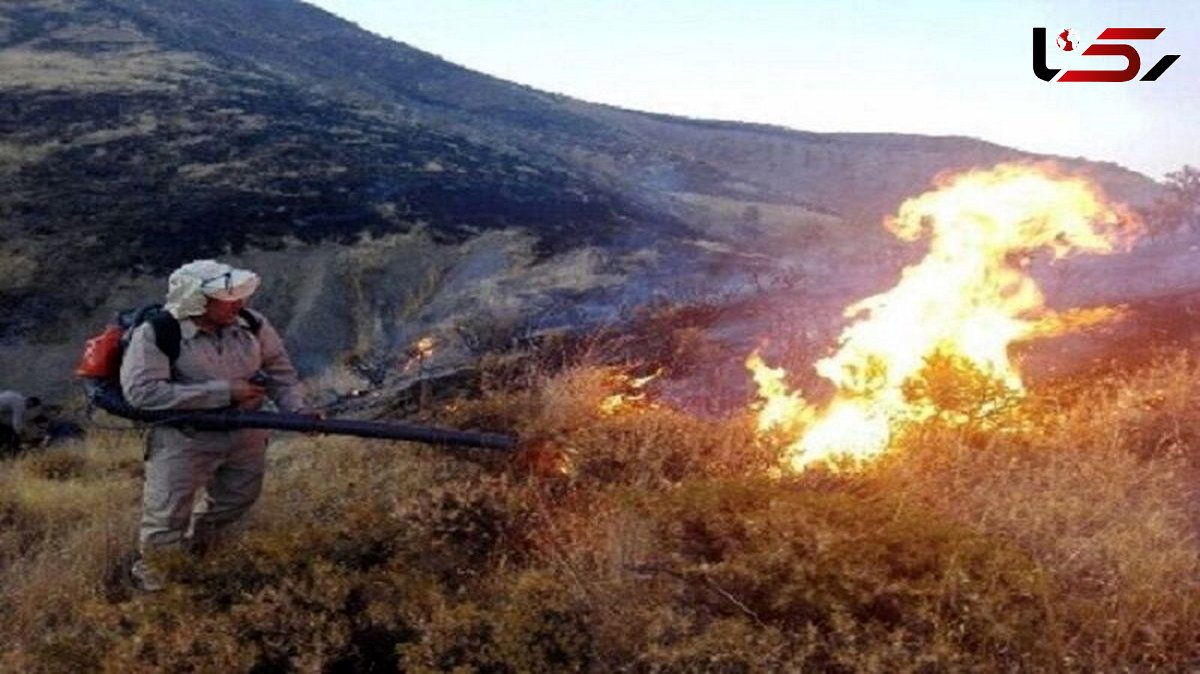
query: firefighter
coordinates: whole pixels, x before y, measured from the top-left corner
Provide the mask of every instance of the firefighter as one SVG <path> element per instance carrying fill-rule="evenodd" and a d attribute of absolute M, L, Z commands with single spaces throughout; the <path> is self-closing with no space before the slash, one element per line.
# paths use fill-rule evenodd
<path fill-rule="evenodd" d="M 132 406 L 148 410 L 190 410 L 234 407 L 255 411 L 269 398 L 281 411 L 314 414 L 306 408 L 297 373 L 275 328 L 264 316 L 245 307 L 261 282 L 257 274 L 209 259 L 185 264 L 170 275 L 163 319 L 177 321 L 166 330 L 161 321 L 148 321 L 135 328 L 121 363 L 120 380 L 123 393 Z M 130 571 L 136 587 L 153 592 L 163 588 L 162 573 L 155 568 L 154 553 L 170 549 L 202 550 L 249 510 L 261 493 L 268 436 L 265 430 L 203 431 L 159 425 L 149 430 L 146 440 L 142 512 L 139 535 L 139 554 Z M 172 362 L 162 348 L 156 330 L 178 336 L 177 358 Z M 197 505 L 194 500 L 201 491 L 203 496 Z"/>

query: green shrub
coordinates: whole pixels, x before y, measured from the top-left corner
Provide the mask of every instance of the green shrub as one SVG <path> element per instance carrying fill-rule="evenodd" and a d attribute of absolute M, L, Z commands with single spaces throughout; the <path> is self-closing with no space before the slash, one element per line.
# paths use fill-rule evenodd
<path fill-rule="evenodd" d="M 795 652 L 788 639 L 778 628 L 754 624 L 741 619 L 716 619 L 706 622 L 702 628 L 679 629 L 688 624 L 688 615 L 671 612 L 666 614 L 646 631 L 651 644 L 636 656 L 637 670 L 665 674 L 688 674 L 694 672 L 707 672 L 725 674 L 747 674 L 770 671 L 802 671 L 805 652 Z"/>
<path fill-rule="evenodd" d="M 726 631 L 730 620 L 777 630 L 787 636 L 789 657 L 803 653 L 802 666 L 820 671 L 855 671 L 874 657 L 884 657 L 896 670 L 914 668 L 933 653 L 940 666 L 954 669 L 1027 666 L 1047 663 L 1052 652 L 1046 639 L 1050 625 L 1044 602 L 1047 589 L 1043 574 L 1029 558 L 1001 539 L 990 538 L 861 486 L 824 492 L 806 488 L 803 482 L 724 481 L 691 484 L 646 506 L 655 520 L 660 559 L 638 570 L 652 574 L 665 574 L 676 581 L 676 610 L 698 614 L 713 622 L 697 622 L 701 636 L 719 620 Z M 717 636 L 696 640 L 699 648 Z"/>
<path fill-rule="evenodd" d="M 470 602 L 440 606 L 423 625 L 421 638 L 416 643 L 401 645 L 398 649 L 405 670 L 417 674 L 448 672 L 485 672 L 506 673 L 516 671 L 502 662 L 495 644 L 495 628 L 488 611 Z"/>
<path fill-rule="evenodd" d="M 480 598 L 485 603 L 467 602 L 441 604 L 431 612 L 421 630 L 421 639 L 400 647 L 405 670 L 415 672 L 476 671 L 545 673 L 587 671 L 595 663 L 597 647 L 592 610 L 551 574 L 544 571 L 529 571 L 503 580 Z"/>

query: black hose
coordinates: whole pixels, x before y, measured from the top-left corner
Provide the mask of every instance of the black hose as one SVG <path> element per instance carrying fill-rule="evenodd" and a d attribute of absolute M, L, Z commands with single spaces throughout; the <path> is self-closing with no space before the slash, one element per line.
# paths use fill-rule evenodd
<path fill-rule="evenodd" d="M 439 445 L 452 445 L 499 450 L 514 450 L 519 440 L 515 436 L 493 433 L 463 431 L 399 423 L 340 419 L 322 419 L 297 414 L 235 410 L 144 410 L 131 407 L 118 388 L 104 382 L 89 381 L 86 385 L 89 400 L 98 407 L 118 416 L 137 421 L 217 431 L 256 428 L 355 436 L 360 437 L 411 441 Z"/>

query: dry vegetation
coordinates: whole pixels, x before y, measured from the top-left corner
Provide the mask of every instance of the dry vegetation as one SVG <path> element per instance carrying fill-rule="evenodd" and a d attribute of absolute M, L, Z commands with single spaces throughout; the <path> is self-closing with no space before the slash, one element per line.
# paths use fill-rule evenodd
<path fill-rule="evenodd" d="M 0 49 L 0 72 L 4 72 L 7 87 L 37 90 L 66 90 L 100 92 L 107 91 L 172 91 L 192 73 L 209 67 L 203 60 L 189 54 L 158 51 L 152 48 L 141 48 L 109 54 L 100 54 L 87 58 L 64 52 L 47 52 L 21 48 Z"/>
<path fill-rule="evenodd" d="M 34 260 L 8 245 L 0 244 L 0 267 L 6 270 L 0 281 L 0 292 L 15 290 L 20 290 L 30 285 L 35 276 L 37 269 L 37 264 Z"/>
<path fill-rule="evenodd" d="M 545 451 L 514 463 L 374 441 L 300 437 L 276 444 L 267 494 L 239 537 L 200 559 L 169 559 L 177 582 L 163 595 L 132 596 L 121 574 L 132 550 L 141 453 L 133 436 L 94 435 L 87 444 L 19 458 L 0 465 L 0 627 L 3 671 L 234 671 L 741 672 L 1180 671 L 1200 665 L 1200 569 L 1197 561 L 1193 453 L 1200 424 L 1196 364 L 1178 354 L 1134 372 L 1096 376 L 1083 385 L 1050 389 L 979 424 L 949 429 L 936 422 L 908 430 L 898 451 L 862 473 L 778 475 L 776 449 L 753 440 L 748 417 L 710 421 L 664 407 L 641 406 L 607 417 L 596 411 L 613 386 L 613 370 L 595 366 L 506 378 L 512 387 L 446 406 L 440 423 L 513 429 Z"/>

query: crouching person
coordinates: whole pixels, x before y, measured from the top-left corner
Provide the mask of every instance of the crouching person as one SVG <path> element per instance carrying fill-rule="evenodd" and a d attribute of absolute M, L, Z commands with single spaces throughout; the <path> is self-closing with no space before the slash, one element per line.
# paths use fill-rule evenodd
<path fill-rule="evenodd" d="M 210 260 L 190 262 L 170 275 L 164 313 L 140 325 L 133 333 L 122 361 L 119 381 L 128 403 L 144 410 L 195 410 L 234 407 L 255 411 L 268 397 L 284 412 L 306 412 L 298 377 L 276 329 L 260 314 L 245 307 L 261 281 L 255 273 Z M 131 571 L 136 586 L 149 591 L 162 590 L 163 576 L 154 566 L 155 554 L 166 550 L 203 548 L 250 509 L 261 493 L 268 436 L 266 430 L 199 431 L 156 424 L 146 437 L 145 472 L 139 539 L 140 554 Z M 178 347 L 171 341 L 164 350 L 164 338 L 178 341 Z"/>
<path fill-rule="evenodd" d="M 0 392 L 0 456 L 7 454 L 16 454 L 21 450 L 23 437 L 25 433 L 30 414 L 37 414 L 41 404 L 40 398 L 34 397 L 27 397 L 17 391 L 5 390 Z"/>

